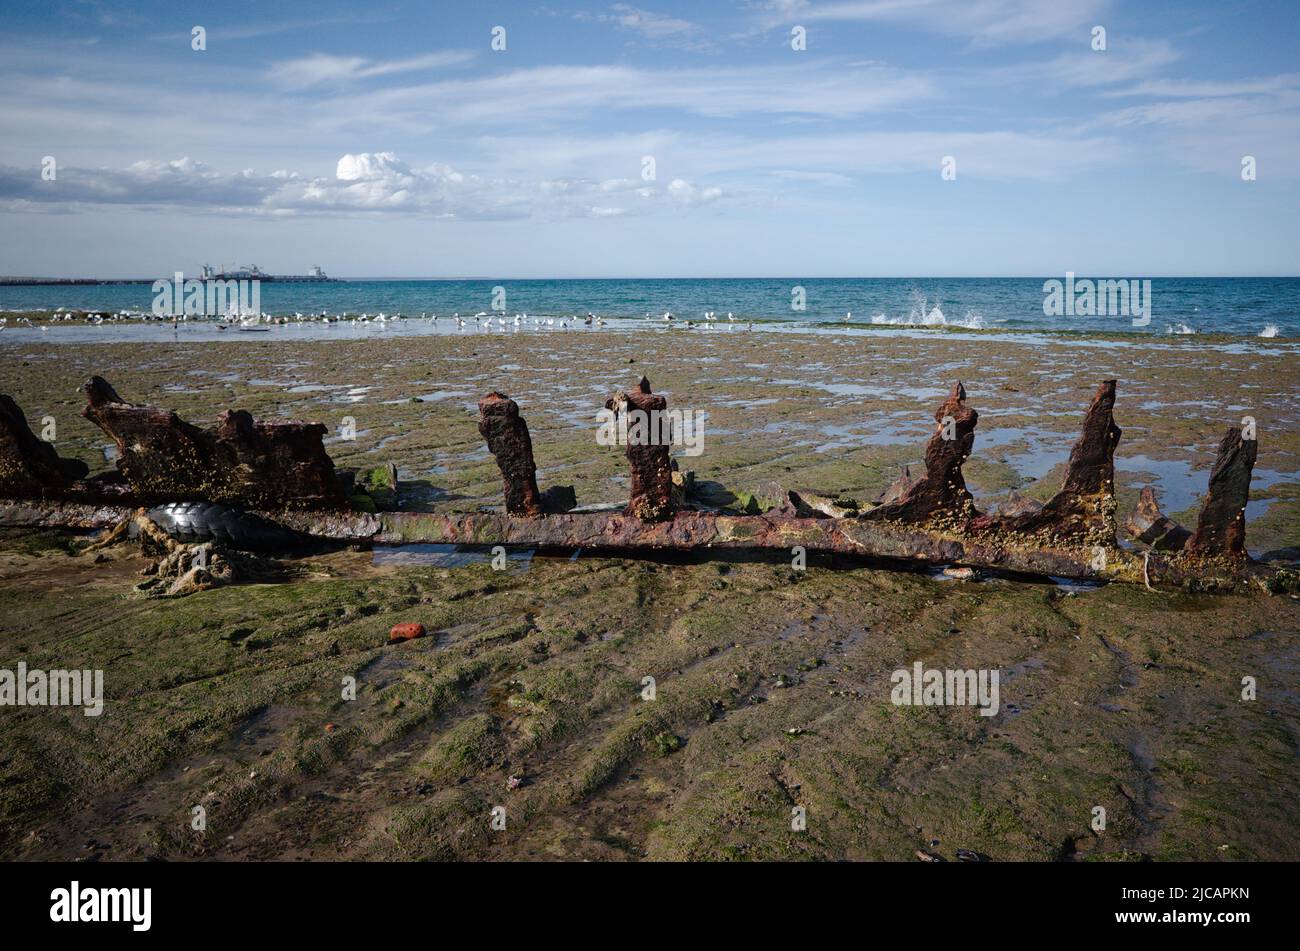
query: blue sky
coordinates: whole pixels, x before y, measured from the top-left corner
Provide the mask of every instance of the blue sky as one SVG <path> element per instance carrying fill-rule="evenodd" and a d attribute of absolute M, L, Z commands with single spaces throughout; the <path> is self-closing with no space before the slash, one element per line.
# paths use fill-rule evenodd
<path fill-rule="evenodd" d="M 780 0 L 776 2 L 496 3 L 212 3 L 6 2 L 0 10 L 0 274 L 142 277 L 234 261 L 292 273 L 317 263 L 336 276 L 702 276 L 1213 275 L 1300 274 L 1300 13 L 1295 2 L 1110 2 L 1094 0 Z M 1242 156 L 1255 157 L 1257 180 L 1242 181 Z M 206 50 L 192 50 L 193 27 L 206 30 Z M 791 49 L 793 27 L 805 29 L 806 50 Z M 1093 27 L 1105 27 L 1106 50 L 1093 50 Z M 55 180 L 42 180 L 44 157 L 55 159 Z M 505 50 L 491 49 L 496 26 L 505 28 Z M 955 179 L 940 175 L 945 155 L 955 159 Z"/>

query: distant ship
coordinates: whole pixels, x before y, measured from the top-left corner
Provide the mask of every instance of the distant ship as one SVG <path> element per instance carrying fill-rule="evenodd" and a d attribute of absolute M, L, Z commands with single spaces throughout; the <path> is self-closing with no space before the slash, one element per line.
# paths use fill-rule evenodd
<path fill-rule="evenodd" d="M 204 264 L 202 271 L 201 280 L 256 280 L 264 282 L 299 283 L 312 283 L 335 282 L 339 279 L 329 278 L 319 266 L 312 266 L 307 275 L 272 275 L 261 270 L 257 265 L 239 266 L 229 269 L 224 264 L 219 272 L 214 270 L 211 265 Z"/>

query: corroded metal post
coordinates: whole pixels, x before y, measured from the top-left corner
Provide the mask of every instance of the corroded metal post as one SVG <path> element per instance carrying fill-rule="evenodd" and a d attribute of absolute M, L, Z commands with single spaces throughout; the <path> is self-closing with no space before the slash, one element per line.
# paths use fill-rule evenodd
<path fill-rule="evenodd" d="M 972 523 L 972 531 L 1010 533 L 1084 545 L 1116 546 L 1116 535 L 1113 456 L 1122 432 L 1112 419 L 1116 391 L 1116 380 L 1108 380 L 1099 385 L 1085 415 L 1082 431 L 1070 454 L 1066 475 L 1060 490 L 1036 512 L 1007 516 L 985 516 Z"/>
<path fill-rule="evenodd" d="M 1198 518 L 1197 528 L 1183 549 L 1190 557 L 1222 557 L 1234 560 L 1245 560 L 1245 514 L 1253 468 L 1257 454 L 1258 444 L 1256 439 L 1244 439 L 1241 429 L 1232 426 L 1223 437 L 1209 481 L 1208 492 Z"/>
<path fill-rule="evenodd" d="M 627 414 L 626 457 L 629 463 L 631 478 L 630 497 L 625 513 L 646 521 L 658 521 L 671 517 L 673 510 L 670 447 L 665 440 L 657 438 L 660 433 L 659 421 L 667 407 L 666 397 L 652 393 L 648 379 L 643 376 L 636 387 L 628 392 L 621 392 L 606 402 L 606 407 L 618 414 Z"/>
<path fill-rule="evenodd" d="M 540 516 L 543 511 L 535 474 L 536 470 L 529 431 L 514 400 L 493 390 L 478 403 L 480 415 L 478 429 L 495 458 L 503 478 L 506 512 L 511 515 Z"/>

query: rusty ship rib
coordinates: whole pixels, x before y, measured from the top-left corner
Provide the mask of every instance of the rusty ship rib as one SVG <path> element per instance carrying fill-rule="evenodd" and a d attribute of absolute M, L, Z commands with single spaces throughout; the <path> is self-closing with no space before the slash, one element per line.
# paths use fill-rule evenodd
<path fill-rule="evenodd" d="M 139 515 L 142 507 L 180 501 L 205 501 L 247 509 L 277 525 L 316 539 L 375 544 L 440 543 L 568 548 L 615 552 L 631 550 L 796 549 L 1077 579 L 1211 590 L 1265 582 L 1277 570 L 1254 563 L 1245 551 L 1245 511 L 1258 442 L 1234 426 L 1224 435 L 1195 530 L 1183 529 L 1161 514 L 1150 488 L 1125 525 L 1140 547 L 1121 547 L 1117 534 L 1113 456 L 1122 432 L 1113 420 L 1116 380 L 1100 383 L 1089 405 L 1060 490 L 1042 505 L 1023 499 L 1010 512 L 980 513 L 963 479 L 962 466 L 972 452 L 978 416 L 959 381 L 935 412 L 935 429 L 926 446 L 924 474 L 895 482 L 877 504 L 846 511 L 787 490 L 778 505 L 760 514 L 731 514 L 694 505 L 678 483 L 667 445 L 627 443 L 631 496 L 622 511 L 578 509 L 572 486 L 539 489 L 528 427 L 513 399 L 493 391 L 480 400 L 478 427 L 502 474 L 505 506 L 500 513 L 354 512 L 323 443 L 324 425 L 294 421 L 260 421 L 241 411 L 225 411 L 211 429 L 198 428 L 169 411 L 126 402 L 99 376 L 82 386 L 88 404 L 82 413 L 115 441 L 119 453 L 113 470 L 90 477 L 84 464 L 63 458 L 32 433 L 21 410 L 11 398 L 0 394 L 0 525 L 102 529 Z M 616 412 L 665 410 L 667 401 L 645 379 L 605 403 Z"/>

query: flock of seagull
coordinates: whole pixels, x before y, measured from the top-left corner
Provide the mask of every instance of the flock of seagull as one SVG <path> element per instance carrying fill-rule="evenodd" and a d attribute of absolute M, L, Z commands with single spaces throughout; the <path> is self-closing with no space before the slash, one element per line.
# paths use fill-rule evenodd
<path fill-rule="evenodd" d="M 237 315 L 232 313 L 218 320 L 216 329 L 267 330 L 267 326 L 309 323 L 364 325 L 418 320 L 437 325 L 439 314 L 422 313 L 417 319 L 401 313 L 332 314 L 322 311 L 308 314 L 297 312 L 291 316 L 277 316 L 264 313 Z M 484 330 L 513 328 L 564 329 L 580 327 L 604 327 L 607 320 L 589 311 L 585 315 L 543 316 L 515 313 L 511 319 L 504 314 L 481 311 L 471 316 L 463 316 L 458 312 L 443 317 L 446 326 L 453 324 L 460 330 L 471 328 Z M 51 315 L 50 322 L 72 321 L 76 320 L 95 325 L 139 320 L 178 323 L 188 321 L 187 315 L 159 315 L 139 310 L 121 310 L 113 312 L 83 312 L 59 309 Z M 727 312 L 725 324 L 715 311 L 705 311 L 701 321 L 686 319 L 679 322 L 670 310 L 656 318 L 646 311 L 644 321 L 657 320 L 662 323 L 692 329 L 712 330 L 724 325 L 731 328 L 739 322 L 734 313 Z M 18 316 L 14 323 L 30 327 L 36 326 L 28 316 Z M 0 332 L 8 325 L 9 317 L 0 317 Z M 753 320 L 744 323 L 747 330 L 753 330 Z"/>

